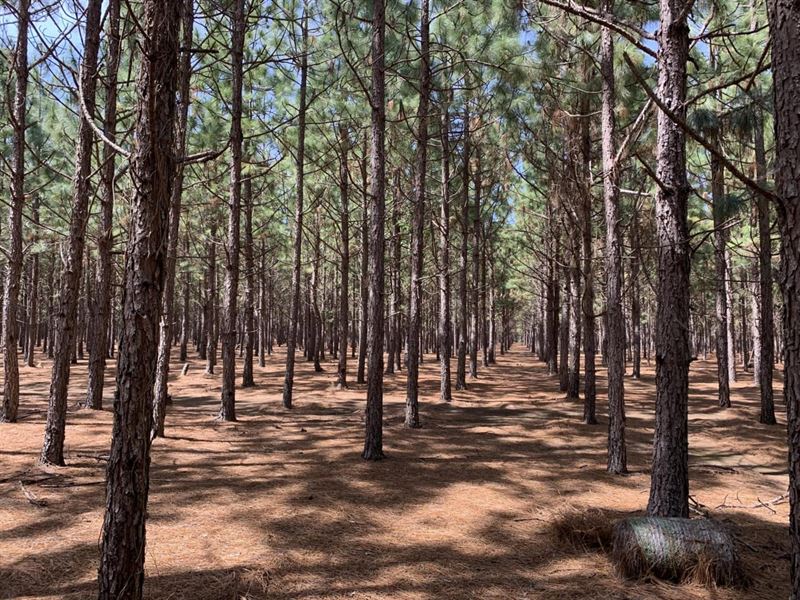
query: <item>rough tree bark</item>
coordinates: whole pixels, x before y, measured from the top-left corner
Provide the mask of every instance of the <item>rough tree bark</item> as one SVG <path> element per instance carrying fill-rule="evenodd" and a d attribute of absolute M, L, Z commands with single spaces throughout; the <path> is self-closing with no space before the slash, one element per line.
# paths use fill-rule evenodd
<path fill-rule="evenodd" d="M 238 299 L 240 256 L 240 229 L 242 182 L 242 153 L 243 149 L 242 114 L 243 62 L 246 21 L 244 0 L 235 0 L 231 9 L 232 13 L 230 17 L 232 34 L 231 49 L 231 84 L 232 98 L 230 106 L 231 114 L 230 144 L 231 158 L 227 243 L 223 305 L 223 315 L 221 327 L 222 361 L 222 381 L 221 400 L 218 419 L 225 421 L 236 421 L 235 402 L 235 383 Z"/>
<path fill-rule="evenodd" d="M 440 397 L 442 401 L 448 402 L 452 400 L 450 359 L 451 355 L 450 275 L 449 234 L 450 230 L 449 215 L 450 190 L 449 183 L 450 175 L 449 166 L 449 114 L 446 102 L 442 108 L 441 134 L 442 152 L 442 168 L 440 221 L 439 226 L 440 232 L 439 301 L 439 342 L 440 364 Z"/>
<path fill-rule="evenodd" d="M 296 191 L 294 225 L 293 260 L 287 343 L 286 366 L 283 390 L 283 406 L 288 409 L 292 408 L 292 398 L 294 378 L 295 356 L 297 341 L 297 326 L 301 301 L 301 268 L 302 252 L 304 185 L 307 81 L 308 77 L 308 32 L 306 15 L 304 13 L 302 21 L 302 46 L 300 60 L 300 80 L 298 118 L 298 144 L 296 158 Z"/>
<path fill-rule="evenodd" d="M 727 269 L 726 260 L 727 231 L 725 227 L 724 192 L 724 172 L 722 164 L 716 157 L 712 156 L 710 161 L 711 165 L 711 186 L 713 207 L 714 239 L 714 267 L 716 288 L 715 293 L 715 316 L 716 320 L 715 341 L 716 358 L 718 375 L 718 401 L 720 407 L 731 407 L 728 368 L 729 353 L 728 348 L 728 308 L 726 286 Z"/>
<path fill-rule="evenodd" d="M 367 343 L 368 299 L 369 295 L 368 276 L 369 254 L 369 218 L 367 182 L 367 167 L 366 162 L 367 158 L 366 137 L 365 139 L 363 158 L 360 164 L 362 195 L 362 211 L 360 256 L 360 314 L 358 352 L 357 375 L 357 383 L 361 384 L 365 383 L 366 358 L 367 354 Z"/>
<path fill-rule="evenodd" d="M 469 104 L 467 99 L 465 106 L 463 119 L 464 133 L 464 144 L 462 162 L 462 194 L 460 224 L 461 243 L 459 261 L 459 300 L 457 361 L 456 390 L 464 390 L 468 387 L 466 381 L 467 325 L 468 306 L 467 295 L 467 269 L 469 220 L 469 194 L 471 149 L 470 144 L 470 123 Z"/>
<path fill-rule="evenodd" d="M 736 348 L 735 303 L 733 285 L 732 266 L 732 259 L 730 256 L 730 250 L 726 248 L 725 251 L 726 255 L 725 262 L 726 274 L 725 281 L 725 299 L 727 306 L 727 347 L 728 357 L 727 361 L 729 382 L 733 383 L 737 381 L 736 366 Z"/>
<path fill-rule="evenodd" d="M 663 111 L 658 111 L 657 174 L 660 183 L 656 198 L 656 223 L 658 247 L 656 336 L 656 413 L 652 472 L 648 512 L 651 516 L 688 517 L 688 370 L 691 356 L 689 342 L 689 291 L 690 251 L 687 222 L 688 183 L 686 177 L 685 134 Z M 660 0 L 660 18 L 658 62 L 659 74 L 657 94 L 665 105 L 679 117 L 684 119 L 686 112 L 686 66 L 689 44 L 689 29 L 686 19 L 691 5 L 686 0 Z"/>
<path fill-rule="evenodd" d="M 207 253 L 208 267 L 206 273 L 206 304 L 204 308 L 204 326 L 206 341 L 205 347 L 206 359 L 206 374 L 214 374 L 214 368 L 216 364 L 216 329 L 215 324 L 218 311 L 217 302 L 217 293 L 216 238 L 217 230 L 216 215 L 210 225 L 209 238 L 207 245 Z"/>
<path fill-rule="evenodd" d="M 625 434 L 624 376 L 625 364 L 625 337 L 622 304 L 622 240 L 620 230 L 619 197 L 619 171 L 616 164 L 616 137 L 614 61 L 614 51 L 613 34 L 608 28 L 602 28 L 601 36 L 602 107 L 601 105 L 603 180 L 606 231 L 606 289 L 608 324 L 608 343 L 607 347 L 609 422 L 607 471 L 618 475 L 627 472 L 627 462 Z M 603 13 L 610 17 L 613 9 L 613 0 L 603 0 Z"/>
<path fill-rule="evenodd" d="M 481 225 L 482 200 L 481 195 L 482 190 L 480 156 L 479 147 L 476 152 L 476 164 L 473 176 L 475 188 L 474 197 L 474 204 L 472 216 L 472 234 L 473 240 L 472 253 L 470 303 L 471 320 L 470 325 L 470 361 L 469 370 L 471 379 L 478 379 L 478 347 L 480 340 L 479 332 L 482 325 L 479 315 L 480 275 Z"/>
<path fill-rule="evenodd" d="M 50 389 L 43 447 L 40 459 L 44 464 L 64 465 L 63 450 L 66 421 L 67 397 L 73 346 L 75 342 L 75 325 L 82 274 L 85 235 L 90 195 L 91 156 L 95 133 L 87 119 L 93 118 L 95 107 L 96 74 L 100 40 L 101 0 L 90 0 L 86 9 L 85 45 L 80 74 L 79 100 L 84 107 L 79 126 L 69 235 L 69 245 L 63 270 L 59 295 L 59 301 L 54 324 L 56 332 Z"/>
<path fill-rule="evenodd" d="M 593 200 L 591 189 L 591 140 L 590 119 L 585 115 L 581 120 L 581 132 L 582 178 L 580 187 L 582 200 L 581 209 L 582 233 L 582 268 L 584 281 L 583 294 L 580 302 L 581 306 L 582 329 L 584 352 L 584 422 L 588 424 L 596 423 L 596 341 L 594 304 L 595 300 L 593 258 L 592 208 Z M 583 113 L 587 115 L 589 111 L 589 106 L 585 106 Z"/>
<path fill-rule="evenodd" d="M 168 231 L 168 244 L 166 270 L 159 333 L 159 342 L 154 392 L 152 437 L 164 436 L 164 429 L 168 391 L 168 380 L 174 310 L 174 297 L 178 242 L 181 212 L 184 171 L 183 163 L 178 163 L 176 167 L 175 180 L 172 191 Z M 185 154 L 191 75 L 191 54 L 184 51 L 179 60 L 178 100 L 179 104 L 176 137 L 176 156 L 181 157 Z M 182 17 L 182 45 L 187 48 L 191 48 L 193 32 L 194 4 L 193 0 L 185 0 Z"/>
<path fill-rule="evenodd" d="M 641 302 L 640 279 L 641 251 L 640 228 L 638 211 L 634 211 L 631 222 L 631 248 L 630 274 L 631 308 L 632 350 L 632 378 L 638 380 L 641 375 L 641 352 L 642 348 L 641 321 Z"/>
<path fill-rule="evenodd" d="M 378 460 L 384 457 L 382 445 L 383 389 L 384 290 L 385 212 L 385 29 L 385 0 L 376 0 L 372 3 L 371 62 L 371 88 L 370 93 L 371 117 L 370 174 L 370 189 L 369 193 L 371 222 L 370 233 L 371 245 L 369 255 L 368 345 L 367 390 L 365 434 L 365 442 L 362 457 L 367 460 Z"/>
<path fill-rule="evenodd" d="M 4 338 L 4 383 L 2 405 L 0 412 L 0 422 L 16 422 L 19 402 L 19 373 L 17 349 L 17 314 L 20 280 L 23 260 L 22 237 L 22 215 L 25 199 L 24 183 L 25 173 L 25 139 L 27 114 L 28 58 L 28 37 L 30 0 L 19 0 L 17 7 L 17 39 L 13 57 L 13 68 L 15 79 L 15 87 L 11 118 L 13 133 L 11 167 L 11 205 L 8 212 L 8 227 L 9 239 L 4 292 L 4 308 L 2 318 L 2 330 Z"/>
<path fill-rule="evenodd" d="M 243 321 L 245 329 L 245 352 L 243 364 L 242 387 L 251 387 L 255 385 L 253 369 L 254 357 L 254 352 L 256 341 L 255 318 L 255 269 L 253 241 L 253 205 L 252 178 L 248 175 L 243 182 L 243 198 L 245 209 L 244 255 L 245 283 L 244 316 Z"/>
<path fill-rule="evenodd" d="M 408 328 L 408 345 L 407 390 L 404 426 L 412 428 L 419 427 L 418 388 L 421 327 L 424 228 L 427 164 L 428 128 L 428 109 L 432 83 L 430 65 L 429 12 L 429 0 L 421 0 L 421 20 L 420 27 L 421 43 L 420 50 L 421 58 L 417 140 L 412 225 L 410 289 Z"/>
<path fill-rule="evenodd" d="M 348 130 L 343 126 L 339 126 L 339 172 L 341 255 L 341 278 L 339 300 L 339 328 L 341 335 L 337 372 L 337 387 L 342 390 L 347 388 L 347 342 L 349 327 L 349 282 L 350 274 L 349 211 L 349 185 L 348 154 L 350 142 Z"/>
<path fill-rule="evenodd" d="M 769 199 L 759 193 L 757 200 L 759 243 L 758 264 L 759 313 L 758 318 L 759 347 L 754 372 L 758 371 L 757 382 L 760 387 L 761 408 L 759 421 L 764 424 L 776 424 L 773 390 L 774 350 L 773 313 L 772 243 L 771 239 L 770 206 Z M 762 188 L 766 188 L 767 178 L 767 165 L 763 126 L 764 114 L 759 110 L 754 123 L 754 131 L 756 174 L 756 180 Z"/>
<path fill-rule="evenodd" d="M 391 230 L 390 251 L 389 249 L 390 261 L 388 276 L 390 281 L 390 287 L 388 313 L 388 321 L 386 325 L 386 348 L 388 359 L 385 370 L 385 374 L 392 374 L 396 371 L 394 358 L 401 345 L 399 340 L 401 283 L 400 273 L 401 265 L 401 241 L 400 218 L 401 195 L 400 188 L 400 169 L 395 169 L 392 176 L 392 185 L 391 189 L 392 205 L 390 226 Z"/>
<path fill-rule="evenodd" d="M 33 252 L 30 259 L 29 274 L 28 315 L 28 333 L 25 345 L 25 362 L 28 367 L 35 367 L 35 351 L 38 338 L 38 309 L 39 265 L 39 252 Z M 39 195 L 34 195 L 31 204 L 31 220 L 35 228 L 39 224 Z M 36 240 L 38 232 L 34 232 L 34 240 Z"/>
<path fill-rule="evenodd" d="M 141 49 L 141 66 L 137 80 L 134 146 L 131 159 L 133 190 L 122 304 L 123 312 L 114 408 L 114 420 L 106 483 L 106 507 L 102 537 L 99 576 L 99 600 L 141 600 L 143 593 L 145 546 L 145 525 L 148 495 L 153 392 L 158 338 L 158 325 L 165 269 L 168 216 L 176 163 L 174 151 L 175 100 L 181 0 L 143 0 L 138 21 L 143 30 L 139 42 Z"/>
<path fill-rule="evenodd" d="M 800 599 L 800 4 L 795 0 L 768 0 L 767 5 L 770 27 L 774 89 L 775 138 L 776 160 L 775 164 L 778 224 L 782 243 L 781 252 L 780 283 L 784 301 L 783 324 L 785 377 L 784 382 L 784 397 L 787 408 L 789 451 L 790 534 L 792 545 L 791 568 L 791 600 Z"/>

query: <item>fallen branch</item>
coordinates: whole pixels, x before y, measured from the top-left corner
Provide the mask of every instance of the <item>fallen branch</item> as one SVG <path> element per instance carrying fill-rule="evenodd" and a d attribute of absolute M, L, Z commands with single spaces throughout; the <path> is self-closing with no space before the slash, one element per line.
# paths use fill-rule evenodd
<path fill-rule="evenodd" d="M 726 504 L 727 495 L 723 501 L 723 503 L 715 507 L 715 509 L 723 509 L 727 508 L 736 509 L 751 509 L 766 508 L 774 514 L 778 513 L 771 507 L 788 502 L 789 494 L 787 493 L 778 496 L 767 502 L 762 501 L 761 499 L 757 497 L 757 502 L 749 505 L 746 505 L 741 502 L 737 505 Z M 737 495 L 737 501 L 738 499 L 738 493 Z"/>
<path fill-rule="evenodd" d="M 31 504 L 38 507 L 43 507 L 47 506 L 47 501 L 39 499 L 31 492 L 26 488 L 22 481 L 19 481 L 19 485 L 25 497 L 28 501 Z"/>

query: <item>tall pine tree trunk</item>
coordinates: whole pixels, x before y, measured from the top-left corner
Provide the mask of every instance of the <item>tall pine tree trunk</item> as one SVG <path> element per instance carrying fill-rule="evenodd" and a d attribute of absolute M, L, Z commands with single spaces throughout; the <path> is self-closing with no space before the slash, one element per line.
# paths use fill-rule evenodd
<path fill-rule="evenodd" d="M 173 328 L 175 283 L 184 173 L 183 163 L 177 163 L 176 168 L 175 180 L 172 190 L 168 232 L 167 260 L 159 334 L 159 344 L 154 391 L 153 437 L 163 436 L 168 392 L 168 377 Z M 179 60 L 179 80 L 178 84 L 179 98 L 179 107 L 176 136 L 176 155 L 181 158 L 185 153 L 191 76 L 191 54 L 184 51 Z M 186 4 L 183 8 L 182 33 L 182 45 L 187 48 L 192 46 L 194 7 L 193 0 L 185 0 Z"/>
<path fill-rule="evenodd" d="M 687 205 L 689 188 L 686 176 L 686 154 L 685 133 L 662 111 L 658 111 L 657 174 L 660 184 L 656 197 L 656 223 L 658 248 L 656 333 L 656 412 L 653 459 L 648 513 L 653 516 L 688 517 L 688 373 L 691 356 L 689 342 L 689 293 L 690 251 L 687 222 Z M 680 118 L 686 118 L 686 66 L 689 44 L 689 28 L 686 20 L 689 7 L 686 0 L 660 0 L 659 59 L 659 76 L 657 93 L 663 103 Z"/>
<path fill-rule="evenodd" d="M 774 88 L 775 140 L 776 159 L 775 163 L 778 224 L 781 240 L 781 257 L 780 280 L 784 304 L 783 319 L 784 355 L 784 397 L 787 409 L 789 456 L 790 533 L 792 545 L 791 566 L 791 600 L 800 599 L 800 152 L 800 36 L 800 4 L 793 0 L 768 0 L 767 5 L 769 17 Z"/>
<path fill-rule="evenodd" d="M 349 188 L 348 153 L 350 143 L 348 131 L 344 126 L 339 126 L 339 172 L 341 255 L 341 277 L 339 299 L 339 319 L 340 343 L 337 372 L 337 388 L 342 389 L 347 389 L 347 343 L 349 328 L 349 281 L 350 277 Z"/>
<path fill-rule="evenodd" d="M 420 94 L 418 110 L 418 124 L 413 207 L 412 224 L 410 289 L 408 332 L 408 355 L 407 388 L 405 415 L 405 427 L 419 427 L 418 390 L 421 333 L 422 290 L 425 203 L 427 166 L 428 122 L 428 108 L 431 89 L 431 80 L 429 38 L 429 0 L 421 0 L 421 41 Z"/>
<path fill-rule="evenodd" d="M 26 344 L 25 360 L 28 367 L 35 367 L 35 351 L 38 340 L 38 328 L 39 330 L 38 315 L 39 259 L 39 252 L 34 252 L 30 259 L 30 264 L 28 308 L 28 333 Z M 35 228 L 39 225 L 39 198 L 36 194 L 32 200 L 32 205 L 31 209 L 32 217 L 32 222 Z"/>
<path fill-rule="evenodd" d="M 713 210 L 714 234 L 715 298 L 715 309 L 716 325 L 715 344 L 718 378 L 718 402 L 720 407 L 730 407 L 729 362 L 728 334 L 729 320 L 726 284 L 727 275 L 726 256 L 727 232 L 725 220 L 724 195 L 724 169 L 718 158 L 711 156 L 711 181 Z"/>
<path fill-rule="evenodd" d="M 451 379 L 451 324 L 450 303 L 451 299 L 450 278 L 450 244 L 449 240 L 450 232 L 450 216 L 449 212 L 450 192 L 450 177 L 449 114 L 446 102 L 442 107 L 441 128 L 442 158 L 440 223 L 439 228 L 440 261 L 439 270 L 439 322 L 438 327 L 440 366 L 440 397 L 442 401 L 448 402 L 452 400 Z"/>
<path fill-rule="evenodd" d="M 231 53 L 232 74 L 231 81 L 232 100 L 230 105 L 231 115 L 230 143 L 231 157 L 228 231 L 223 306 L 223 317 L 221 325 L 222 365 L 222 381 L 221 400 L 218 418 L 224 421 L 236 421 L 235 402 L 236 355 L 238 300 L 240 255 L 240 227 L 242 184 L 242 157 L 243 145 L 242 122 L 243 60 L 246 20 L 244 0 L 234 0 L 230 19 L 232 32 Z"/>
<path fill-rule="evenodd" d="M 619 171 L 616 164 L 616 128 L 615 107 L 616 99 L 614 73 L 614 54 L 613 33 L 604 27 L 601 32 L 602 104 L 601 108 L 603 180 L 606 233 L 606 289 L 608 324 L 608 393 L 609 415 L 607 471 L 619 475 L 627 471 L 627 460 L 625 436 L 624 375 L 625 365 L 625 339 L 622 303 L 622 240 L 620 230 L 619 189 Z M 604 0 L 603 5 L 604 13 L 610 17 L 613 7 L 612 0 Z"/>
<path fill-rule="evenodd" d="M 301 295 L 301 264 L 302 256 L 304 185 L 307 81 L 308 77 L 308 38 L 307 19 L 304 13 L 302 20 L 302 41 L 300 63 L 300 79 L 298 121 L 298 144 L 296 158 L 296 190 L 294 224 L 293 259 L 287 345 L 285 377 L 283 389 L 283 406 L 288 409 L 292 408 L 292 402 L 298 322 L 300 313 Z"/>
<path fill-rule="evenodd" d="M 478 346 L 480 342 L 479 330 L 482 326 L 479 312 L 480 284 L 480 264 L 482 199 L 481 194 L 482 190 L 480 158 L 479 147 L 476 158 L 476 167 L 473 175 L 475 188 L 474 205 L 472 215 L 472 226 L 471 230 L 473 239 L 471 272 L 470 309 L 471 318 L 470 327 L 470 377 L 475 380 L 478 376 Z"/>
<path fill-rule="evenodd" d="M 776 424 L 773 393 L 774 345 L 773 322 L 772 257 L 770 210 L 769 199 L 760 194 L 757 199 L 759 243 L 758 264 L 759 316 L 758 321 L 759 327 L 757 367 L 753 370 L 758 372 L 758 382 L 760 389 L 761 408 L 759 422 L 766 424 Z M 764 114 L 759 110 L 755 120 L 754 132 L 756 172 L 757 182 L 765 189 L 767 181 L 767 166 L 763 126 Z"/>
<path fill-rule="evenodd" d="M 468 240 L 469 230 L 469 195 L 471 151 L 470 144 L 470 119 L 468 100 L 465 104 L 463 123 L 464 123 L 464 144 L 462 162 L 462 194 L 460 228 L 461 239 L 459 269 L 459 299 L 457 364 L 456 385 L 457 390 L 467 389 L 466 376 L 467 330 L 468 302 L 467 297 Z"/>
<path fill-rule="evenodd" d="M 385 43 L 385 0 L 375 0 L 372 4 L 371 61 L 371 88 L 370 93 L 371 117 L 370 178 L 370 237 L 369 268 L 367 397 L 366 405 L 365 442 L 362 457 L 367 460 L 378 460 L 384 458 L 382 443 L 383 397 L 384 288 L 385 214 Z"/>
<path fill-rule="evenodd" d="M 631 255 L 630 280 L 631 300 L 632 355 L 632 379 L 640 379 L 641 375 L 642 336 L 641 331 L 641 294 L 640 277 L 641 253 L 640 227 L 638 211 L 634 211 L 631 222 L 631 244 L 632 248 Z"/>
<path fill-rule="evenodd" d="M 23 259 L 22 236 L 22 214 L 25 201 L 25 142 L 27 114 L 27 94 L 29 67 L 28 62 L 28 32 L 30 16 L 30 0 L 19 0 L 17 7 L 17 39 L 13 57 L 13 68 L 15 80 L 15 88 L 12 109 L 12 124 L 13 132 L 11 166 L 11 205 L 8 212 L 8 233 L 9 237 L 2 321 L 2 330 L 4 337 L 4 384 L 0 422 L 16 422 L 19 402 L 19 371 L 17 349 L 18 336 L 17 315 L 20 282 Z"/>
<path fill-rule="evenodd" d="M 79 125 L 69 237 L 69 245 L 63 270 L 59 296 L 59 304 L 55 317 L 56 337 L 44 441 L 40 459 L 44 463 L 64 465 L 63 451 L 66 420 L 67 396 L 70 373 L 70 362 L 75 341 L 76 316 L 82 278 L 83 257 L 90 196 L 91 157 L 94 140 L 94 131 L 86 119 L 93 118 L 95 107 L 96 74 L 100 40 L 101 0 L 90 0 L 86 10 L 85 47 L 81 66 L 79 96 L 84 111 Z"/>
<path fill-rule="evenodd" d="M 243 182 L 243 199 L 245 207 L 244 259 L 245 280 L 244 317 L 245 354 L 243 364 L 242 387 L 251 387 L 255 385 L 253 369 L 254 365 L 254 354 L 256 343 L 255 314 L 255 297 L 256 293 L 253 230 L 253 203 L 252 178 L 248 175 Z"/>
<path fill-rule="evenodd" d="M 358 342 L 357 383 L 361 384 L 365 383 L 367 347 L 367 332 L 369 287 L 368 282 L 369 248 L 369 215 L 367 185 L 367 177 L 366 158 L 367 152 L 365 144 L 364 157 L 361 162 L 362 188 L 363 192 L 362 205 L 360 275 L 360 316 Z"/>
<path fill-rule="evenodd" d="M 106 507 L 102 536 L 99 575 L 99 600 L 140 600 L 143 595 L 145 547 L 145 526 L 149 485 L 150 439 L 159 318 L 165 269 L 168 219 L 176 162 L 174 151 L 175 98 L 181 10 L 181 0 L 144 0 L 139 17 L 141 60 L 136 90 L 135 145 L 131 159 L 132 195 L 122 306 L 123 313 L 114 408 L 114 423 L 106 477 Z"/>

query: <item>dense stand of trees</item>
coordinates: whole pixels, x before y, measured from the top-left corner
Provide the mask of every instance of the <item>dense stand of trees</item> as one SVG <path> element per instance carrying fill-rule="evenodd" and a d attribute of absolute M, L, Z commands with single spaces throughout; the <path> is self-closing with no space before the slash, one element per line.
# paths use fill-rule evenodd
<path fill-rule="evenodd" d="M 656 400 L 649 515 L 686 518 L 689 512 L 688 392 L 690 362 L 715 355 L 719 411 L 732 406 L 730 383 L 748 372 L 760 389 L 761 411 L 752 418 L 765 426 L 776 424 L 773 371 L 782 360 L 789 440 L 793 597 L 800 597 L 800 65 L 800 5 L 790 0 L 758 2 L 664 0 L 654 3 L 530 1 L 517 6 L 467 2 L 358 3 L 179 0 L 90 0 L 65 6 L 21 0 L 3 3 L 2 176 L 6 192 L 2 331 L 4 384 L 0 420 L 10 428 L 19 417 L 20 359 L 30 368 L 49 358 L 52 372 L 41 462 L 63 466 L 71 364 L 88 361 L 87 409 L 104 409 L 106 363 L 115 359 L 114 416 L 99 574 L 100 598 L 142 598 L 150 444 L 170 431 L 169 374 L 176 355 L 185 370 L 203 362 L 210 376 L 221 360 L 220 421 L 236 421 L 236 388 L 265 385 L 254 368 L 279 346 L 286 348 L 283 407 L 303 410 L 293 393 L 297 359 L 322 367 L 333 358 L 338 389 L 356 385 L 366 393 L 363 459 L 383 459 L 383 376 L 405 372 L 407 428 L 425 425 L 419 367 L 431 352 L 437 354 L 440 401 L 450 402 L 517 342 L 536 354 L 570 400 L 583 399 L 576 426 L 608 413 L 608 472 L 626 473 L 625 377 L 640 377 L 643 362 L 656 365 Z M 597 372 L 608 374 L 608 398 L 597 402 Z"/>

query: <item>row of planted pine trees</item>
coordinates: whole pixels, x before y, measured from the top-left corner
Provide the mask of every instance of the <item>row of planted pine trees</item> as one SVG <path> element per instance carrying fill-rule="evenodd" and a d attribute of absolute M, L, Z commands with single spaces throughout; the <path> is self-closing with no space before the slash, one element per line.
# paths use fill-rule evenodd
<path fill-rule="evenodd" d="M 419 366 L 428 351 L 438 353 L 442 401 L 464 386 L 519 337 L 536 350 L 571 397 L 584 396 L 584 422 L 596 421 L 596 363 L 608 369 L 608 471 L 626 473 L 624 377 L 628 352 L 635 372 L 643 356 L 656 365 L 656 421 L 649 514 L 688 516 L 688 377 L 690 361 L 713 346 L 719 373 L 720 405 L 727 406 L 737 353 L 756 370 L 762 394 L 761 422 L 775 422 L 771 376 L 776 357 L 783 358 L 789 441 L 793 590 L 800 595 L 800 420 L 800 191 L 800 10 L 795 3 L 769 0 L 766 8 L 729 6 L 736 19 L 751 18 L 749 34 L 766 45 L 747 64 L 730 67 L 716 40 L 737 38 L 725 28 L 696 30 L 695 18 L 715 11 L 687 0 L 665 0 L 642 12 L 604 0 L 596 8 L 552 0 L 512 7 L 466 3 L 273 3 L 193 0 L 89 1 L 70 18 L 65 7 L 25 0 L 7 5 L 15 30 L 7 37 L 6 164 L 10 191 L 3 307 L 4 375 L 2 422 L 18 419 L 21 357 L 35 365 L 37 349 L 53 359 L 42 462 L 62 466 L 71 364 L 88 351 L 87 407 L 101 408 L 107 359 L 116 359 L 113 425 L 99 576 L 100 598 L 141 598 L 151 443 L 167 424 L 168 375 L 174 345 L 181 362 L 195 359 L 222 376 L 219 420 L 236 421 L 236 387 L 256 384 L 254 366 L 278 344 L 286 348 L 283 406 L 293 408 L 295 364 L 300 350 L 319 367 L 327 354 L 337 359 L 337 384 L 346 387 L 352 370 L 366 391 L 364 460 L 383 459 L 383 376 L 401 366 L 407 381 L 405 424 L 420 425 Z M 735 126 L 736 103 L 723 90 L 745 87 L 752 128 L 752 161 Z M 773 332 L 771 206 L 777 216 L 781 328 Z M 749 246 L 728 187 L 753 200 Z M 552 16 L 587 33 L 566 41 L 547 28 Z M 701 61 L 708 67 L 699 92 L 686 93 Z"/>

